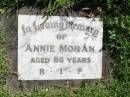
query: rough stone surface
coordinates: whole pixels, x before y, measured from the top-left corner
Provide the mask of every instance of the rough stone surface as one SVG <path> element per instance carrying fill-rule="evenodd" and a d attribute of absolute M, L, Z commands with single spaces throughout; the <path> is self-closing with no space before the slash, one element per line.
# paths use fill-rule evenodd
<path fill-rule="evenodd" d="M 16 11 L 18 12 L 13 12 L 9 11 L 1 17 L 1 23 L 4 28 L 3 28 L 6 33 L 7 33 L 6 42 L 7 55 L 10 63 L 9 62 L 9 66 L 11 70 L 11 72 L 16 73 L 16 74 L 8 74 L 7 79 L 7 86 L 11 88 L 11 90 L 15 92 L 16 91 L 21 91 L 25 90 L 28 91 L 33 89 L 37 87 L 43 88 L 47 88 L 51 86 L 55 87 L 59 87 L 65 85 L 69 85 L 73 87 L 78 87 L 82 84 L 80 83 L 84 80 L 78 80 L 60 81 L 20 81 L 17 79 L 17 42 L 18 22 L 18 14 L 25 14 L 30 15 L 34 14 L 37 15 L 41 14 L 40 15 L 44 14 L 45 10 L 40 10 L 36 8 L 29 7 L 25 7 L 18 10 Z M 110 69 L 109 60 L 110 60 L 109 55 L 110 54 L 106 51 L 103 51 L 103 78 L 101 79 L 106 79 Z M 81 15 L 77 12 L 72 11 L 68 13 L 70 14 L 68 15 L 75 16 L 79 16 Z M 90 84 L 91 84 L 97 80 L 85 80 Z M 64 13 L 62 12 L 57 15 L 64 15 Z"/>

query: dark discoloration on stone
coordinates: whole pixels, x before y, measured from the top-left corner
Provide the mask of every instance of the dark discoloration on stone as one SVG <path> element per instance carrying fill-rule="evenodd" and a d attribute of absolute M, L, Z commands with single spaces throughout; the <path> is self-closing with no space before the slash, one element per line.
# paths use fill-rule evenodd
<path fill-rule="evenodd" d="M 78 73 L 79 75 L 82 71 L 82 68 L 78 68 Z"/>
<path fill-rule="evenodd" d="M 45 10 L 41 10 L 32 8 L 25 7 L 15 12 L 17 13 L 12 13 L 12 15 L 10 15 L 10 12 L 8 12 L 2 16 L 1 15 L 1 20 L 4 31 L 7 33 L 6 45 L 7 53 L 8 58 L 10 63 L 9 66 L 11 69 L 11 71 L 16 73 L 16 75 L 9 74 L 7 77 L 7 86 L 11 88 L 11 90 L 15 92 L 16 91 L 20 91 L 24 90 L 28 91 L 37 87 L 44 88 L 46 88 L 50 86 L 56 87 L 64 85 L 69 85 L 73 87 L 78 87 L 82 84 L 80 83 L 84 80 L 72 80 L 66 81 L 68 80 L 60 81 L 25 81 L 23 82 L 18 80 L 17 73 L 17 40 L 18 24 L 18 14 L 26 14 L 30 15 L 34 14 L 37 15 L 41 14 L 40 15 L 44 14 Z M 109 72 L 110 67 L 109 64 L 109 56 L 108 58 L 109 53 L 108 52 L 104 52 L 103 55 L 103 78 L 101 79 L 105 79 L 107 76 Z M 72 11 L 68 13 L 68 15 L 73 16 L 79 16 L 81 15 L 77 12 Z M 91 84 L 97 80 L 85 80 L 90 84 Z M 61 11 L 60 15 L 63 14 Z"/>

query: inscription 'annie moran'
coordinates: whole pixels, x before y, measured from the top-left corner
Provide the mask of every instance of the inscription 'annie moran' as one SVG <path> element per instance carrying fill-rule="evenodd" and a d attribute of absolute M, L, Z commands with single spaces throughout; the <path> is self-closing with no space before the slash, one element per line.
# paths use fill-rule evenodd
<path fill-rule="evenodd" d="M 60 44 L 58 47 L 58 51 L 57 52 L 64 52 L 62 53 L 67 52 L 94 52 L 95 50 L 95 46 L 87 46 L 86 44 L 80 45 L 82 46 L 76 45 L 70 45 L 64 44 Z M 57 50 L 55 46 L 53 45 L 33 45 L 27 44 L 25 51 L 26 52 L 32 52 L 43 53 L 52 52 L 56 52 L 56 50 Z"/>

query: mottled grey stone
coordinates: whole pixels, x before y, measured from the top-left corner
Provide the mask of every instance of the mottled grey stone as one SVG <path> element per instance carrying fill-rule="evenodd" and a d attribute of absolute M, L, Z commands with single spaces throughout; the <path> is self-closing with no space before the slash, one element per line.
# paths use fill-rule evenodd
<path fill-rule="evenodd" d="M 21 91 L 25 90 L 28 91 L 33 89 L 37 87 L 44 88 L 53 87 L 57 87 L 65 85 L 69 85 L 73 87 L 78 87 L 82 84 L 80 83 L 84 80 L 80 80 L 58 81 L 23 81 L 25 82 L 21 81 L 18 80 L 17 71 L 17 41 L 18 23 L 18 14 L 35 15 L 44 15 L 45 11 L 46 13 L 46 8 L 45 10 L 41 10 L 37 8 L 29 7 L 23 7 L 15 12 L 11 12 L 11 10 L 7 11 L 8 12 L 1 16 L 1 22 L 3 29 L 6 33 L 7 34 L 6 38 L 6 42 L 7 56 L 9 60 L 9 66 L 12 72 L 16 73 L 16 75 L 8 74 L 7 79 L 7 86 L 11 88 L 11 90 L 16 91 Z M 109 53 L 106 51 L 104 51 L 103 54 L 103 78 L 101 79 L 106 79 L 109 73 L 110 68 L 109 59 L 110 61 Z M 79 12 L 69 11 L 68 15 L 73 16 L 80 16 L 81 14 Z M 90 84 L 91 84 L 98 80 L 85 80 Z M 60 10 L 62 12 L 58 13 L 56 14 L 58 15 L 65 15 L 64 11 Z"/>

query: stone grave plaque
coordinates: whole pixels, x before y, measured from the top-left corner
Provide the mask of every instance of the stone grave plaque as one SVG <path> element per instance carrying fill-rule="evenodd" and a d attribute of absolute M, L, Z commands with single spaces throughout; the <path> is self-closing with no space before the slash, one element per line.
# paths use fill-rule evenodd
<path fill-rule="evenodd" d="M 103 23 L 101 19 L 99 18 L 95 18 L 77 17 L 55 16 L 44 17 L 39 15 L 18 15 L 18 79 L 21 80 L 63 80 L 84 79 L 100 79 L 102 76 L 102 49 L 103 27 Z"/>

